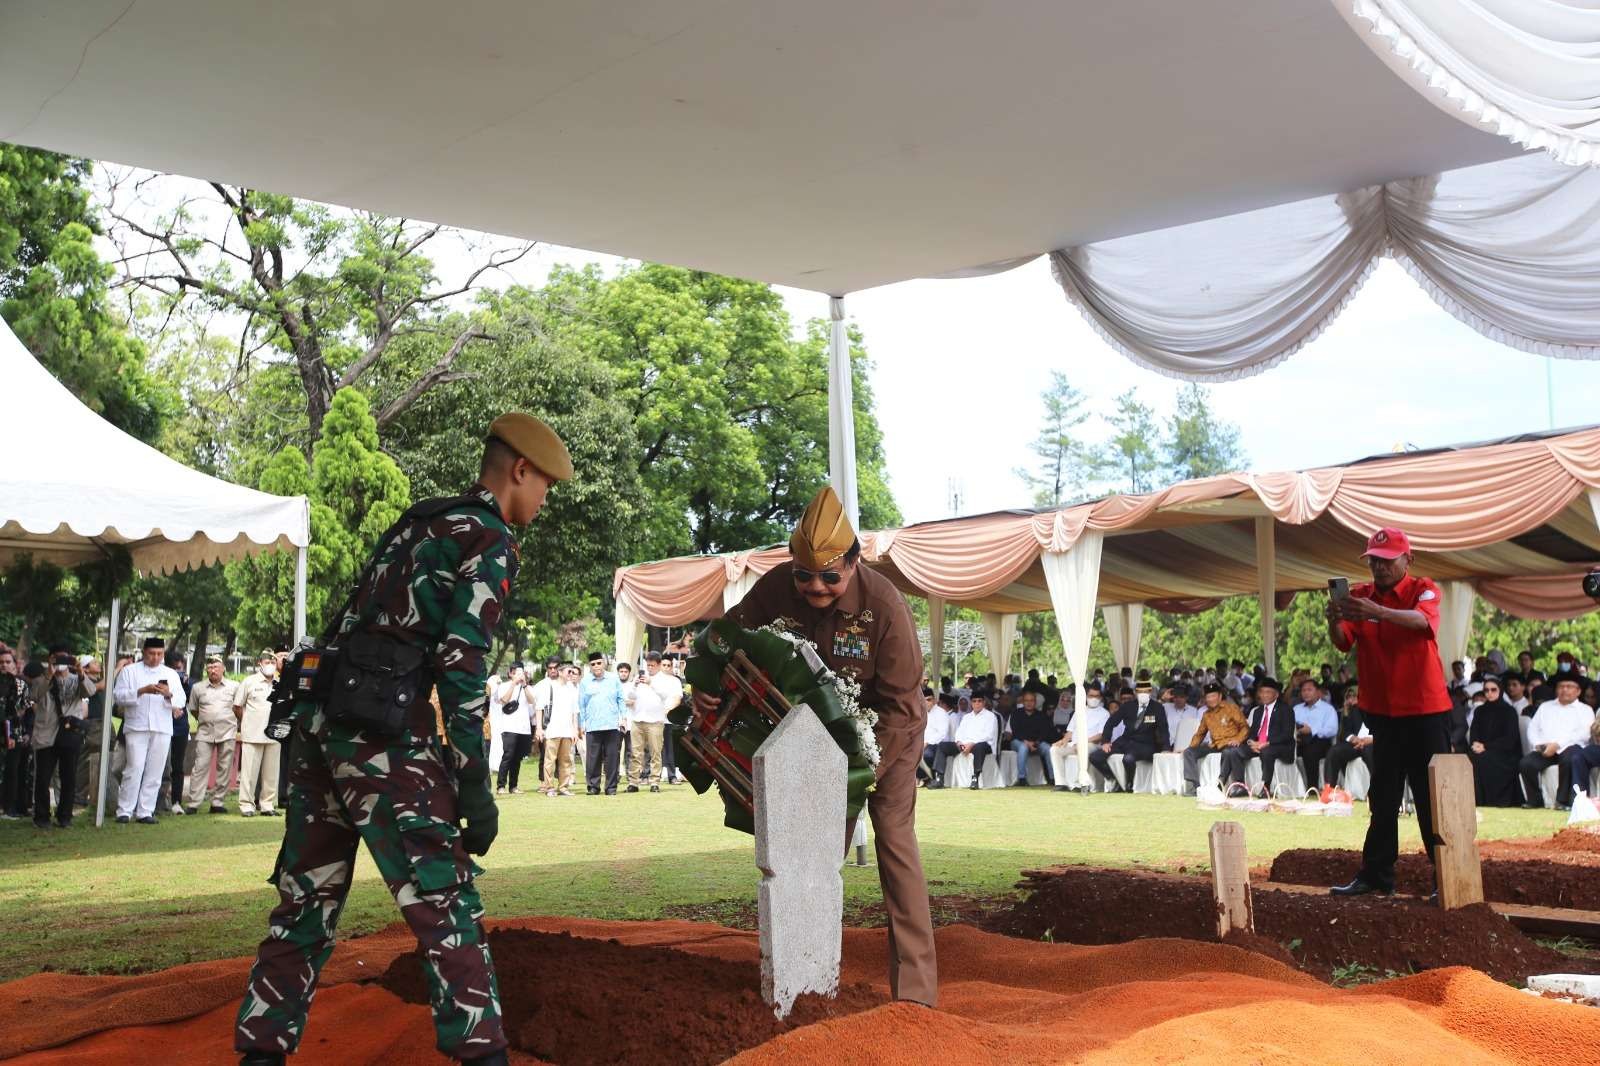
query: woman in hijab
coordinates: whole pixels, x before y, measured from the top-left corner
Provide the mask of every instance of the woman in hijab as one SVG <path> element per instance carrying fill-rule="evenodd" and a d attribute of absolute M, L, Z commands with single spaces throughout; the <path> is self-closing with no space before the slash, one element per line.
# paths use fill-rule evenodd
<path fill-rule="evenodd" d="M 1490 675 L 1483 682 L 1484 703 L 1475 710 L 1470 731 L 1468 754 L 1474 769 L 1477 802 L 1479 806 L 1516 807 L 1524 802 L 1518 780 L 1518 764 L 1521 757 L 1521 744 L 1517 711 L 1504 698 L 1499 677 Z"/>

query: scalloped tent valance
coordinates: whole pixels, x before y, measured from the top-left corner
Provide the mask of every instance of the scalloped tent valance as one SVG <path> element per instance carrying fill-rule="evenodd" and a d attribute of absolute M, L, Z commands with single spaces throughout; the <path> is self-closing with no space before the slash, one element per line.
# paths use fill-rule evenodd
<path fill-rule="evenodd" d="M 276 548 L 289 550 L 309 544 L 309 506 L 305 497 L 279 497 L 236 485 L 192 469 L 122 432 L 86 407 L 37 362 L 4 323 L 0 321 L 0 375 L 7 383 L 7 451 L 12 460 L 0 469 L 0 566 L 23 554 L 68 567 L 97 558 L 106 544 L 126 547 L 139 571 L 160 573 L 191 568 Z"/>

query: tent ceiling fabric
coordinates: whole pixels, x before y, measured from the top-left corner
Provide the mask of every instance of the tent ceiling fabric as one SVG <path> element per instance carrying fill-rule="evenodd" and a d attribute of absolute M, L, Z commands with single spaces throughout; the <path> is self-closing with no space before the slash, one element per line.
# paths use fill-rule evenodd
<path fill-rule="evenodd" d="M 1529 148 L 1539 149 L 1570 165 L 1600 164 L 1600 12 L 1590 0 L 1331 0 L 1351 25 L 1387 65 L 1445 111 Z"/>
<path fill-rule="evenodd" d="M 1304 472 L 1229 475 L 1181 483 L 1147 495 L 1116 496 L 1049 512 L 1002 512 L 863 534 L 863 558 L 909 595 L 943 597 L 947 602 L 1003 615 L 1049 609 L 1052 597 L 1040 555 L 1064 556 L 1088 536 L 1100 537 L 1098 604 L 1140 603 L 1192 612 L 1219 598 L 1258 592 L 1254 518 L 1237 505 L 1251 499 L 1275 519 L 1276 592 L 1321 588 L 1332 575 L 1365 579 L 1361 553 L 1370 531 L 1391 525 L 1406 529 L 1417 551 L 1417 570 L 1436 579 L 1472 581 L 1491 602 L 1528 617 L 1568 617 L 1594 606 L 1574 591 L 1583 569 L 1600 560 L 1600 537 L 1590 491 L 1600 486 L 1600 426 L 1561 433 L 1374 459 Z M 688 557 L 621 568 L 615 574 L 614 593 L 649 623 L 675 626 L 722 613 L 724 589 L 749 569 L 764 572 L 788 557 L 779 545 L 740 555 Z"/>
<path fill-rule="evenodd" d="M 483 0 L 445 10 L 429 0 L 304 0 L 267 6 L 194 0 L 14 0 L 0 7 L 0 139 L 342 204 L 839 294 L 915 277 L 955 274 L 1064 248 L 1507 158 L 1514 145 L 1441 111 L 1378 59 L 1328 0 L 1238 0 L 1225 4 L 1176 4 L 1166 0 L 1034 0 L 1009 4 L 755 0 L 749 2 L 614 0 L 569 5 Z"/>
<path fill-rule="evenodd" d="M 103 545 L 125 545 L 136 568 L 147 573 L 180 570 L 276 548 L 291 549 L 309 544 L 309 506 L 305 497 L 280 497 L 248 489 L 196 471 L 120 431 L 86 407 L 36 361 L 4 323 L 0 321 L 0 376 L 7 382 L 7 439 L 46 448 L 43 462 L 13 461 L 0 470 L 0 566 L 23 554 L 68 567 L 100 557 Z"/>
<path fill-rule="evenodd" d="M 1232 380 L 1260 373 L 1292 355 L 1320 335 L 1349 304 L 1382 255 L 1392 255 L 1444 310 L 1491 340 L 1534 354 L 1577 359 L 1600 359 L 1600 234 L 1600 168 L 1570 168 L 1537 153 L 1430 176 L 1398 181 L 1053 252 L 1052 270 L 1067 297 L 1108 344 L 1142 367 L 1184 380 Z"/>

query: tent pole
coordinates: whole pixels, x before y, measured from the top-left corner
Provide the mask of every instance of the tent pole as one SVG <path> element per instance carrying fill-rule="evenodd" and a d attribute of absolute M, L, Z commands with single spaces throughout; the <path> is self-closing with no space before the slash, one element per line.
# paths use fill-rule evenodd
<path fill-rule="evenodd" d="M 107 649 L 102 665 L 102 677 L 104 690 L 102 720 L 102 735 L 100 739 L 101 756 L 99 762 L 95 816 L 95 827 L 103 826 L 111 743 L 111 724 L 113 703 L 111 692 L 115 682 L 115 666 L 119 644 L 120 612 L 121 608 L 119 595 L 114 594 L 111 601 Z"/>
<path fill-rule="evenodd" d="M 307 546 L 298 546 L 296 554 L 294 604 L 294 643 L 298 645 L 307 638 Z"/>
<path fill-rule="evenodd" d="M 930 595 L 927 598 L 929 618 L 929 653 L 925 669 L 930 662 L 932 668 L 928 670 L 933 687 L 939 692 L 943 666 L 945 623 L 945 602 L 943 597 Z"/>
<path fill-rule="evenodd" d="M 1259 582 L 1259 598 L 1264 656 L 1263 661 L 1269 675 L 1276 677 L 1276 613 L 1275 530 L 1274 520 L 1271 516 L 1259 517 L 1255 518 L 1255 537 Z"/>
<path fill-rule="evenodd" d="M 829 401 L 829 455 L 830 481 L 841 501 L 852 525 L 859 533 L 860 521 L 857 488 L 853 404 L 853 380 L 843 295 L 830 297 L 831 328 L 828 369 Z"/>

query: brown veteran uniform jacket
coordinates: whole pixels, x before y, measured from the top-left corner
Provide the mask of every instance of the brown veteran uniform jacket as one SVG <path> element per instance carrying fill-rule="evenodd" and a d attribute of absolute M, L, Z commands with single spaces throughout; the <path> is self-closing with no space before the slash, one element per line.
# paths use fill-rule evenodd
<path fill-rule="evenodd" d="M 934 1006 L 937 998 L 937 972 L 929 901 L 915 833 L 916 767 L 921 758 L 926 715 L 921 695 L 923 656 L 907 603 L 889 580 L 858 564 L 850 588 L 827 610 L 814 610 L 795 587 L 790 563 L 785 562 L 761 577 L 744 599 L 726 617 L 748 628 L 774 625 L 814 642 L 824 662 L 837 673 L 853 677 L 861 686 L 860 704 L 879 713 L 877 736 L 881 752 L 876 785 L 868 800 L 880 878 L 888 916 L 889 974 L 892 996 Z"/>
<path fill-rule="evenodd" d="M 1205 711 L 1190 743 L 1189 747 L 1198 747 L 1205 743 L 1209 735 L 1209 743 L 1212 748 L 1219 748 L 1238 743 L 1246 739 L 1249 729 L 1248 722 L 1242 710 L 1235 703 L 1225 700 L 1215 709 Z"/>

